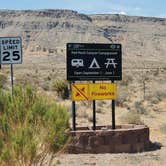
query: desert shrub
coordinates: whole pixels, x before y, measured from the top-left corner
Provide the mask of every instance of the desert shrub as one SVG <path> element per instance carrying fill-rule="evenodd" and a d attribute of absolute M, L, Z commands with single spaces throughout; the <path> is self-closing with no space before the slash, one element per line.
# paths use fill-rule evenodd
<path fill-rule="evenodd" d="M 159 69 L 158 67 L 156 71 L 154 71 L 154 75 L 155 77 L 159 75 L 160 71 L 160 67 Z"/>
<path fill-rule="evenodd" d="M 156 94 L 155 95 L 158 100 L 161 101 L 161 100 L 166 98 L 166 92 L 161 90 L 156 91 Z"/>
<path fill-rule="evenodd" d="M 121 93 L 116 100 L 116 105 L 119 106 L 123 107 L 125 102 L 127 101 L 127 94 L 125 93 Z"/>
<path fill-rule="evenodd" d="M 58 96 L 62 98 L 63 99 L 67 99 L 69 96 L 68 84 L 67 81 L 63 80 L 56 80 L 53 84 L 53 90 L 55 90 L 57 92 Z"/>
<path fill-rule="evenodd" d="M 166 124 L 164 124 L 160 126 L 160 131 L 165 134 L 166 134 Z"/>
<path fill-rule="evenodd" d="M 135 102 L 135 111 L 136 109 L 137 113 L 142 114 L 147 114 L 147 111 L 144 107 L 141 102 Z"/>
<path fill-rule="evenodd" d="M 141 119 L 140 114 L 137 113 L 133 111 L 131 111 L 121 116 L 120 119 L 123 123 L 134 124 L 139 124 L 137 125 L 142 124 L 144 123 L 141 121 Z"/>
<path fill-rule="evenodd" d="M 132 76 L 128 75 L 123 75 L 122 82 L 121 80 L 120 85 L 124 86 L 128 86 L 129 84 L 129 82 L 130 84 L 133 80 Z"/>
<path fill-rule="evenodd" d="M 37 95 L 37 92 L 29 86 L 26 86 L 25 89 L 20 87 L 15 87 L 14 91 L 12 96 L 11 93 L 0 91 L 0 136 L 0 165 L 32 165 L 36 162 L 43 161 L 38 159 L 44 158 L 46 152 L 47 153 L 55 152 L 62 148 L 68 138 L 64 131 L 68 128 L 68 119 L 69 119 L 66 108 L 59 105 L 55 103 L 51 103 L 41 96 Z"/>
<path fill-rule="evenodd" d="M 159 99 L 155 97 L 153 97 L 149 98 L 151 97 L 147 98 L 150 100 L 152 104 L 158 104 L 159 103 Z"/>
<path fill-rule="evenodd" d="M 0 73 L 0 88 L 2 88 L 6 82 L 7 80 L 7 76 L 4 74 Z"/>
<path fill-rule="evenodd" d="M 104 113 L 104 111 L 102 107 L 98 107 L 96 110 L 97 113 Z"/>
<path fill-rule="evenodd" d="M 77 112 L 77 116 L 78 118 L 82 118 L 87 119 L 88 118 L 88 114 L 86 110 L 82 110 Z"/>
<path fill-rule="evenodd" d="M 50 85 L 48 81 L 46 81 L 42 84 L 42 88 L 46 91 L 49 91 L 50 87 Z"/>
<path fill-rule="evenodd" d="M 103 107 L 106 103 L 105 101 L 98 101 L 97 104 L 99 107 Z"/>
<path fill-rule="evenodd" d="M 92 116 L 88 116 L 88 122 L 93 122 L 93 117 Z"/>

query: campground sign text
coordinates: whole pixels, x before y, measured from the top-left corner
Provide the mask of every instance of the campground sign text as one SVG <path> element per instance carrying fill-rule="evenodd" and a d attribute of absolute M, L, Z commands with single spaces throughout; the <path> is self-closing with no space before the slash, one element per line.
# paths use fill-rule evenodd
<path fill-rule="evenodd" d="M 99 44 L 79 43 L 68 43 L 67 46 L 67 80 L 71 81 L 75 81 L 80 80 L 80 81 L 89 80 L 121 80 L 122 78 L 122 66 L 121 59 L 122 55 L 121 46 L 120 44 Z"/>

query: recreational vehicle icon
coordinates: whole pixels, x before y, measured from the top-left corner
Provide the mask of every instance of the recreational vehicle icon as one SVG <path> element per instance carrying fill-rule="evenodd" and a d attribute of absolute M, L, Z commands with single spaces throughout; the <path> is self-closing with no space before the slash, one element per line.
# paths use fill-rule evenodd
<path fill-rule="evenodd" d="M 72 59 L 71 61 L 71 65 L 74 67 L 78 67 L 76 68 L 80 67 L 83 67 L 84 66 L 83 61 L 83 59 Z"/>

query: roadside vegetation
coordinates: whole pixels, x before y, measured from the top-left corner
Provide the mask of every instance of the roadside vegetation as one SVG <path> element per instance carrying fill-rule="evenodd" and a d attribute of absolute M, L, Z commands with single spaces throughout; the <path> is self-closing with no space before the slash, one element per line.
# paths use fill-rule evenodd
<path fill-rule="evenodd" d="M 39 165 L 43 162 L 45 157 L 50 153 L 56 152 L 62 149 L 68 139 L 67 135 L 65 133 L 69 126 L 68 122 L 69 118 L 66 108 L 55 103 L 51 103 L 46 99 L 37 93 L 31 86 L 27 85 L 26 87 L 15 87 L 14 90 L 13 95 L 10 93 L 0 88 L 0 165 L 32 165 L 38 163 Z"/>
<path fill-rule="evenodd" d="M 59 98 L 60 97 L 63 99 L 67 99 L 69 96 L 68 84 L 66 80 L 58 80 L 54 81 L 52 86 L 54 91 L 56 91 L 56 92 Z"/>
<path fill-rule="evenodd" d="M 4 87 L 5 84 L 7 80 L 7 76 L 5 74 L 1 73 L 0 74 L 0 88 Z"/>
<path fill-rule="evenodd" d="M 122 123 L 130 124 L 134 124 L 139 125 L 143 124 L 143 121 L 141 119 L 140 113 L 139 115 L 138 113 L 134 111 L 131 111 L 127 113 L 120 117 Z"/>

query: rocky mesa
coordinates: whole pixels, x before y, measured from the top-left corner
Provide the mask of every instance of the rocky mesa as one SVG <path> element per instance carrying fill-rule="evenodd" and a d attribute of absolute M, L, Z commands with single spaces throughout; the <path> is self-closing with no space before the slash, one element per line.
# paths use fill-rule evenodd
<path fill-rule="evenodd" d="M 29 55 L 33 55 L 44 54 L 42 55 L 56 54 L 65 55 L 66 43 L 69 42 L 111 43 L 122 43 L 123 47 L 123 55 L 124 61 L 123 66 L 128 67 L 134 64 L 139 67 L 143 64 L 141 63 L 144 62 L 151 67 L 164 67 L 165 63 L 166 41 L 166 19 L 162 18 L 144 17 L 129 16 L 116 14 L 103 14 L 89 15 L 81 14 L 75 11 L 69 10 L 25 10 L 21 11 L 9 10 L 0 10 L 0 36 L 22 36 L 23 42 L 24 52 L 25 56 Z"/>

